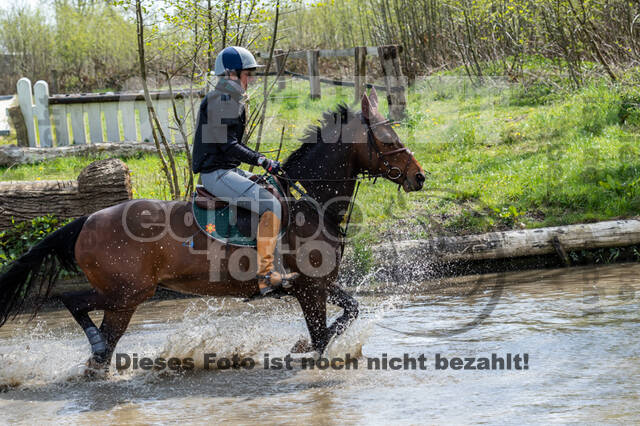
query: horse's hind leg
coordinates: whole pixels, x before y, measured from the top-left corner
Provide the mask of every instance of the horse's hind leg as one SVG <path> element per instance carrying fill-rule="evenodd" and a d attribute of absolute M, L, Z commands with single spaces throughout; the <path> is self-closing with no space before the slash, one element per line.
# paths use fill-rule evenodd
<path fill-rule="evenodd" d="M 103 320 L 100 329 L 100 333 L 106 340 L 106 352 L 101 362 L 98 366 L 106 367 L 110 364 L 116 345 L 126 330 L 128 326 L 132 316 L 135 312 L 135 308 L 132 309 L 115 311 L 111 310 L 105 310 Z"/>
<path fill-rule="evenodd" d="M 97 363 L 102 363 L 107 353 L 107 343 L 103 336 L 89 316 L 88 313 L 95 310 L 101 310 L 106 308 L 107 302 L 103 295 L 92 289 L 87 291 L 68 292 L 61 295 L 61 300 L 88 337 L 91 347 L 93 358 Z"/>
<path fill-rule="evenodd" d="M 84 291 L 64 293 L 61 297 L 62 301 L 82 328 L 87 336 L 91 345 L 92 356 L 87 363 L 88 367 L 98 370 L 107 370 L 117 343 L 126 330 L 137 305 L 129 304 L 125 306 L 110 302 L 100 293 L 93 289 L 88 291 Z M 96 310 L 104 310 L 104 316 L 99 330 L 87 313 Z M 134 303 L 140 300 L 149 296 L 145 293 L 143 297 L 133 298 Z"/>

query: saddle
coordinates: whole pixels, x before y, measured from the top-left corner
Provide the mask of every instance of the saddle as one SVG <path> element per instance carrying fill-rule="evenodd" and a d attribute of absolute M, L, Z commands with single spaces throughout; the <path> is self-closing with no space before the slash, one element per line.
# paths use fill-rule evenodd
<path fill-rule="evenodd" d="M 215 229 L 215 232 L 207 232 L 209 235 L 214 237 L 224 229 L 227 236 L 233 244 L 234 227 L 237 231 L 237 240 L 242 241 L 244 236 L 251 240 L 255 238 L 255 230 L 253 224 L 257 224 L 257 214 L 245 208 L 238 207 L 236 213 L 237 225 L 227 225 L 229 218 L 229 202 L 219 198 L 209 192 L 201 185 L 197 185 L 195 191 L 193 201 L 194 213 L 198 210 L 203 213 L 196 216 L 196 219 L 201 226 L 201 229 L 205 229 L 209 223 L 217 225 L 210 229 Z M 281 222 L 281 233 L 286 229 L 289 219 L 289 206 L 281 184 L 277 177 L 270 175 L 265 179 L 254 175 L 249 178 L 267 190 L 280 202 L 282 215 Z M 244 241 L 241 245 L 253 245 L 253 241 Z"/>
<path fill-rule="evenodd" d="M 196 193 L 195 203 L 197 207 L 207 210 L 215 210 L 226 207 L 228 206 L 228 202 L 218 198 L 206 190 L 203 185 L 197 185 L 195 189 Z"/>

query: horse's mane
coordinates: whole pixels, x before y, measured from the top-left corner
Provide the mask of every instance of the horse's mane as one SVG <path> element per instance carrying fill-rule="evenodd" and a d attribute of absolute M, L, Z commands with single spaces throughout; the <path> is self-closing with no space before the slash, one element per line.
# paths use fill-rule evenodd
<path fill-rule="evenodd" d="M 309 155 L 329 142 L 323 140 L 322 136 L 324 131 L 328 131 L 329 127 L 343 124 L 348 122 L 356 117 L 356 113 L 352 110 L 344 103 L 339 103 L 334 110 L 325 111 L 319 121 L 319 124 L 314 125 L 310 125 L 305 129 L 303 137 L 300 140 L 302 144 L 287 158 L 283 166 L 286 169 L 294 165 L 304 166 L 308 164 L 299 164 L 301 163 L 318 160 L 315 156 Z M 340 143 L 342 136 L 341 131 L 337 142 L 330 141 L 331 144 Z M 313 166 L 311 163 L 307 166 Z"/>

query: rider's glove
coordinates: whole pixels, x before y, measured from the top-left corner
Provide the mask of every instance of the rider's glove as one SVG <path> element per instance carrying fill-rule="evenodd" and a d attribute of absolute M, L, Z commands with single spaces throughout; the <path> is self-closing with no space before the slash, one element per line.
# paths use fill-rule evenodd
<path fill-rule="evenodd" d="M 258 165 L 262 167 L 267 171 L 270 173 L 275 174 L 279 172 L 281 167 L 280 162 L 273 160 L 267 158 L 263 156 L 264 157 L 260 157 L 258 161 Z"/>

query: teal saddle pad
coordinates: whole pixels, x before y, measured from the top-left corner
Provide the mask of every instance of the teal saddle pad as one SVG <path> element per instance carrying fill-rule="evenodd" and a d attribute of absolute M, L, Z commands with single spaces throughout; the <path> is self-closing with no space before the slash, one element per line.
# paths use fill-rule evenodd
<path fill-rule="evenodd" d="M 196 195 L 194 192 L 192 203 L 192 209 L 194 218 L 199 228 L 208 236 L 224 243 L 240 246 L 251 246 L 255 247 L 257 243 L 255 236 L 250 235 L 258 231 L 252 228 L 252 232 L 247 232 L 253 222 L 257 227 L 257 215 L 247 210 L 240 208 L 233 208 L 228 205 L 222 208 L 214 210 L 203 209 L 195 204 Z M 274 186 L 281 195 L 284 196 L 283 190 L 273 177 L 270 175 L 265 178 L 270 184 Z M 285 229 L 281 226 L 280 235 L 284 233 Z"/>

